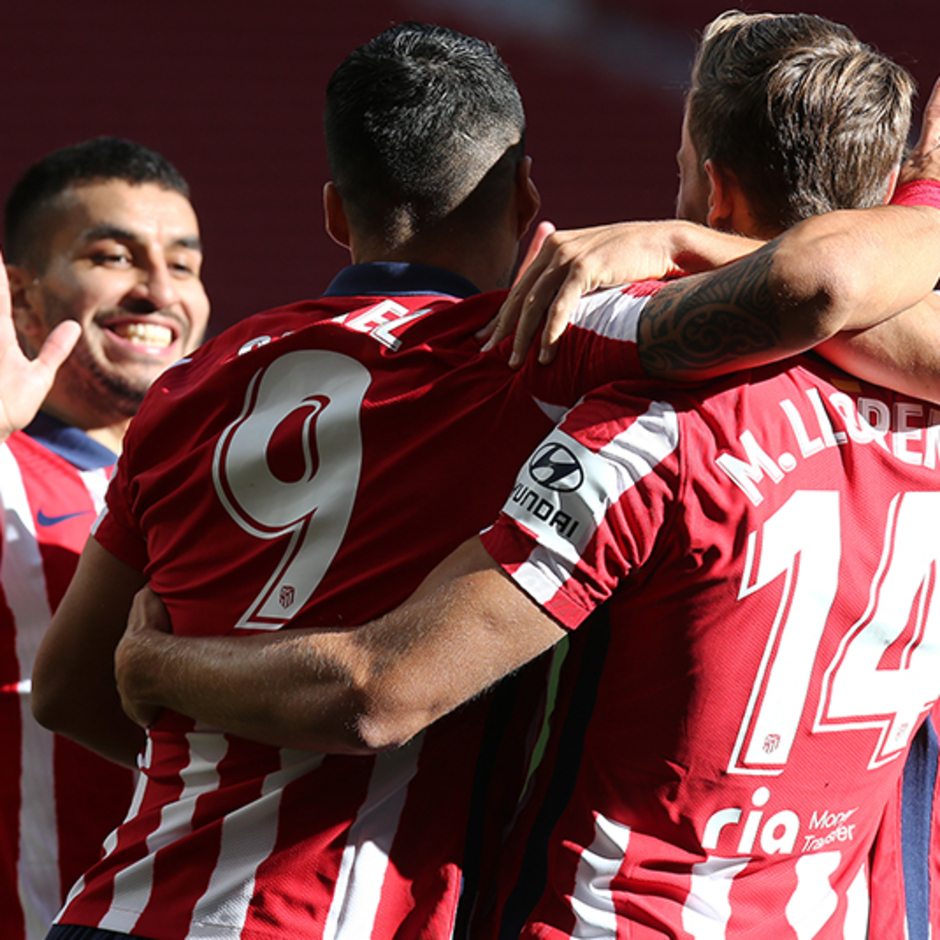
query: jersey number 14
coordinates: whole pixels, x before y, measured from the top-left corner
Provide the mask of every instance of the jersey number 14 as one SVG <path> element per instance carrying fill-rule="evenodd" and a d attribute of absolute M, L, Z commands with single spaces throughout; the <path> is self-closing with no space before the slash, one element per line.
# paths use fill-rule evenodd
<path fill-rule="evenodd" d="M 849 628 L 823 674 L 812 732 L 820 733 L 872 728 L 880 731 L 869 764 L 870 770 L 896 758 L 906 747 L 924 712 L 930 708 L 940 689 L 940 621 L 933 601 L 940 550 L 940 493 L 914 492 L 897 495 L 890 504 L 880 562 L 870 587 L 867 608 L 859 619 Z M 820 643 L 838 590 L 841 554 L 840 495 L 829 491 L 797 491 L 749 540 L 739 599 L 759 591 L 782 575 L 785 583 L 728 768 L 731 773 L 781 774 L 790 754 L 809 694 Z"/>

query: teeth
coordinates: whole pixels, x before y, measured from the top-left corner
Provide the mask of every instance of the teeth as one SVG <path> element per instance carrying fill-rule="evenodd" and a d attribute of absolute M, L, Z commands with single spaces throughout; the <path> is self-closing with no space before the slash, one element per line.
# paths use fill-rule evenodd
<path fill-rule="evenodd" d="M 168 347 L 173 341 L 173 332 L 168 328 L 157 324 L 137 322 L 117 325 L 113 331 L 123 338 L 142 345 L 159 348 Z"/>

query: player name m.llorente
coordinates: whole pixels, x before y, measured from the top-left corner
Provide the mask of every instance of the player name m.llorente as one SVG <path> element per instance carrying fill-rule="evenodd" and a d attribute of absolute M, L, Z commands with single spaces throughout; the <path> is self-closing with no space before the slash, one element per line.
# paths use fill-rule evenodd
<path fill-rule="evenodd" d="M 811 458 L 829 448 L 856 444 L 877 446 L 903 463 L 932 469 L 937 466 L 940 449 L 940 410 L 915 401 L 895 401 L 892 406 L 879 398 L 860 396 L 856 398 L 838 390 L 828 394 L 825 403 L 820 389 L 807 389 L 803 398 L 794 400 L 787 398 L 778 402 L 794 435 L 795 448 L 771 456 L 748 429 L 738 437 L 744 457 L 728 452 L 715 458 L 718 466 L 756 507 L 765 499 L 758 484 L 778 483 L 797 466 L 798 460 Z"/>

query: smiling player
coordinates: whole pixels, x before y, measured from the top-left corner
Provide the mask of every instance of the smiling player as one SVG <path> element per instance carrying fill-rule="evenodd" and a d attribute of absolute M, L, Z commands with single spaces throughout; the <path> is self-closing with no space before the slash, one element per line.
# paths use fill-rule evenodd
<path fill-rule="evenodd" d="M 75 878 L 96 858 L 102 838 L 122 818 L 130 799 L 133 775 L 40 728 L 31 717 L 29 678 L 36 648 L 68 583 L 97 512 L 126 428 L 150 384 L 167 366 L 199 345 L 210 309 L 199 274 L 202 258 L 197 221 L 184 179 L 162 156 L 131 142 L 102 137 L 54 152 L 30 168 L 16 185 L 6 204 L 6 245 L 15 326 L 29 363 L 18 349 L 8 317 L 0 326 L 0 357 L 8 385 L 0 393 L 0 552 L 0 737 L 6 767 L 0 779 L 0 908 L 4 940 L 41 936 Z M 77 331 L 65 321 L 78 321 L 82 335 L 56 375 L 30 383 L 26 376 L 46 363 L 45 340 L 64 353 Z"/>

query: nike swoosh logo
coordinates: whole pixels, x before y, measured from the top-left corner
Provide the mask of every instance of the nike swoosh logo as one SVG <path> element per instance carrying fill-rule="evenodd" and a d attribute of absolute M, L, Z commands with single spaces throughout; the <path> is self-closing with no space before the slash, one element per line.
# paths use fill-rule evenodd
<path fill-rule="evenodd" d="M 78 511 L 57 516 L 48 516 L 40 509 L 37 515 L 37 520 L 40 526 L 46 527 L 50 527 L 73 518 L 87 514 L 91 512 L 91 510 Z"/>

